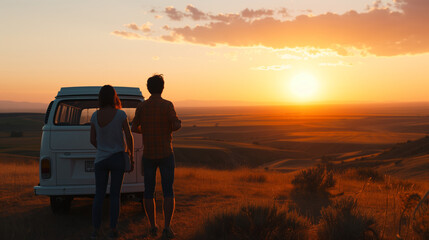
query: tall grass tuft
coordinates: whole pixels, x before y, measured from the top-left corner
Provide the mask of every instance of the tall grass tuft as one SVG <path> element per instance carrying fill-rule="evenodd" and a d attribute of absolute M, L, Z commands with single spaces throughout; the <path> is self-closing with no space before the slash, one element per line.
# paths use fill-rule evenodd
<path fill-rule="evenodd" d="M 429 190 L 420 201 L 417 205 L 413 213 L 413 229 L 415 234 L 423 240 L 424 239 L 429 239 Z"/>
<path fill-rule="evenodd" d="M 239 180 L 244 182 L 255 183 L 265 183 L 267 180 L 267 176 L 265 174 L 247 173 L 248 174 L 244 174 L 238 178 L 240 179 Z"/>
<path fill-rule="evenodd" d="M 310 169 L 303 170 L 298 174 L 294 178 L 291 182 L 296 192 L 306 193 L 316 193 L 327 192 L 328 189 L 334 187 L 336 182 L 335 181 L 332 171 L 328 171 L 325 167 L 319 166 L 318 167 L 308 168 Z"/>
<path fill-rule="evenodd" d="M 375 182 L 380 182 L 384 181 L 385 177 L 385 176 L 378 171 L 372 168 L 368 167 L 364 167 L 360 168 L 357 168 L 355 171 L 355 177 L 361 180 L 365 180 L 370 179 Z"/>
<path fill-rule="evenodd" d="M 233 211 L 225 212 L 215 215 L 210 218 L 203 224 L 201 228 L 191 239 L 198 240 L 202 239 L 209 240 L 214 240 L 221 239 L 225 240 L 248 239 L 270 239 L 301 240 L 308 239 L 308 232 L 311 225 L 307 219 L 299 215 L 295 212 L 290 212 L 280 209 L 275 206 L 266 206 L 248 205 Z"/>
<path fill-rule="evenodd" d="M 401 212 L 398 231 L 398 235 L 397 235 L 399 239 L 407 239 L 412 233 L 410 230 L 414 231 L 415 236 L 421 239 L 429 239 L 429 191 L 422 197 L 417 193 L 407 193 L 400 196 L 401 200 Z"/>
<path fill-rule="evenodd" d="M 290 207 L 296 210 L 300 213 L 310 218 L 313 224 L 317 221 L 320 216 L 320 210 L 330 204 L 331 195 L 327 190 L 334 187 L 336 182 L 333 176 L 333 171 L 328 171 L 326 167 L 319 165 L 319 166 L 303 170 L 297 174 L 291 182 L 293 186 L 290 196 L 292 200 Z"/>
<path fill-rule="evenodd" d="M 357 205 L 357 201 L 352 197 L 343 197 L 333 202 L 333 204 L 321 210 L 321 219 L 318 227 L 317 234 L 320 239 L 341 240 L 345 239 L 350 240 L 378 239 L 378 233 L 376 229 L 376 222 L 374 217 L 362 212 Z"/>
<path fill-rule="evenodd" d="M 417 218 L 415 220 L 413 224 L 413 229 L 414 233 L 422 240 L 426 240 L 429 239 L 429 214 L 424 214 L 426 215 L 420 216 Z"/>
<path fill-rule="evenodd" d="M 419 186 L 412 182 L 407 180 L 391 178 L 388 182 L 386 180 L 385 184 L 385 188 L 388 189 L 395 189 L 402 192 L 409 191 L 411 191 L 419 188 Z"/>

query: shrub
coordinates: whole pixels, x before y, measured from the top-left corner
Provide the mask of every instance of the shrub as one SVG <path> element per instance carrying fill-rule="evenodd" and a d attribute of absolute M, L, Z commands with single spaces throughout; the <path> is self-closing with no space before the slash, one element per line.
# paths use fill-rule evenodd
<path fill-rule="evenodd" d="M 401 212 L 399 224 L 398 235 L 407 239 L 409 232 L 410 226 L 412 226 L 412 230 L 414 230 L 414 233 L 422 239 L 429 239 L 429 214 L 428 209 L 429 205 L 428 192 L 423 198 L 417 193 L 407 193 L 400 195 L 401 203 Z"/>
<path fill-rule="evenodd" d="M 426 214 L 426 215 L 418 217 L 415 221 L 413 225 L 413 229 L 415 233 L 419 238 L 420 239 L 425 240 L 429 239 L 429 214 Z"/>
<path fill-rule="evenodd" d="M 235 211 L 225 212 L 216 215 L 210 218 L 203 224 L 201 229 L 191 238 L 197 240 L 204 239 L 209 240 L 222 239 L 226 240 L 247 239 L 251 240 L 264 239 L 291 239 L 301 240 L 308 239 L 308 231 L 311 225 L 307 219 L 299 215 L 295 212 L 289 212 L 279 209 L 275 206 L 262 206 L 251 205 L 244 206 Z"/>
<path fill-rule="evenodd" d="M 413 227 L 414 233 L 423 240 L 424 239 L 429 239 L 429 190 L 425 195 L 420 201 L 416 207 L 413 213 L 414 220 Z"/>
<path fill-rule="evenodd" d="M 414 183 L 407 180 L 405 180 L 392 178 L 388 180 L 390 181 L 386 181 L 385 186 L 386 189 L 396 189 L 400 191 L 410 191 L 419 187 L 419 186 Z"/>
<path fill-rule="evenodd" d="M 325 192 L 330 188 L 335 187 L 335 181 L 333 177 L 333 173 L 331 171 L 327 171 L 324 167 L 319 166 L 303 170 L 298 174 L 293 178 L 292 182 L 295 191 L 300 192 L 316 193 Z"/>
<path fill-rule="evenodd" d="M 266 175 L 262 174 L 255 174 L 251 173 L 249 174 L 243 175 L 239 178 L 241 181 L 253 183 L 263 183 L 267 181 L 267 179 Z"/>
<path fill-rule="evenodd" d="M 378 239 L 378 234 L 375 229 L 376 222 L 373 216 L 370 216 L 361 212 L 357 205 L 357 201 L 352 197 L 344 197 L 333 202 L 333 204 L 321 210 L 321 218 L 317 232 L 319 239 L 341 240 L 345 239 L 349 240 Z"/>
<path fill-rule="evenodd" d="M 372 168 L 366 167 L 364 168 L 357 168 L 355 173 L 357 178 L 361 180 L 366 180 L 370 178 L 371 178 L 371 180 L 375 182 L 379 182 L 384 181 L 384 175 L 381 174 L 381 173 L 374 169 Z"/>
<path fill-rule="evenodd" d="M 424 215 L 426 216 L 422 216 L 418 218 L 417 218 L 413 225 L 413 229 L 415 233 L 421 240 L 425 240 L 429 239 L 429 214 Z"/>
<path fill-rule="evenodd" d="M 319 167 L 323 167 L 329 171 L 331 171 L 335 170 L 335 167 L 333 162 L 336 160 L 334 157 L 330 156 L 327 156 L 325 155 L 321 157 L 320 162 L 318 165 Z"/>

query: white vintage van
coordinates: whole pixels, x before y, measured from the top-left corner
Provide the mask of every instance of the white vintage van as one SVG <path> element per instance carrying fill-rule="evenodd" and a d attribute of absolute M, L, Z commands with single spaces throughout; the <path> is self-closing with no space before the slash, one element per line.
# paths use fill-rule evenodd
<path fill-rule="evenodd" d="M 101 87 L 67 87 L 60 90 L 55 99 L 49 105 L 46 112 L 41 142 L 39 166 L 39 175 L 40 181 L 39 185 L 34 187 L 35 194 L 50 196 L 50 204 L 53 212 L 64 212 L 69 210 L 72 199 L 76 197 L 90 197 L 95 195 L 94 161 L 96 150 L 90 143 L 90 121 L 92 114 L 98 109 L 98 94 Z M 143 147 L 141 135 L 133 132 L 135 148 L 135 164 L 133 172 L 125 173 L 121 194 L 135 195 L 138 199 L 142 198 L 144 187 L 142 164 L 141 160 Z M 130 122 L 133 120 L 136 107 L 144 98 L 139 88 L 125 87 L 114 87 L 122 103 L 122 108 L 126 113 Z M 109 193 L 109 186 L 106 193 Z"/>

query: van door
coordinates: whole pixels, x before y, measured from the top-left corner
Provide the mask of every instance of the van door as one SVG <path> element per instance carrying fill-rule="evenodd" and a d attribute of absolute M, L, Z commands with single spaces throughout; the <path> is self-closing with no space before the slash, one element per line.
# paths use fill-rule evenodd
<path fill-rule="evenodd" d="M 50 140 L 50 148 L 55 155 L 56 167 L 57 185 L 90 185 L 95 184 L 94 169 L 94 162 L 96 150 L 90 142 L 90 120 L 92 115 L 98 108 L 98 99 L 74 99 L 60 101 L 54 106 L 55 110 L 51 111 L 54 116 L 53 124 L 51 129 Z M 123 109 L 127 114 L 129 121 L 133 120 L 135 109 L 140 101 L 137 99 L 121 99 L 122 103 Z M 133 171 L 124 175 L 124 183 L 137 183 L 137 168 Z M 141 145 L 136 144 L 135 148 L 137 152 L 141 150 Z M 136 158 L 135 161 L 141 161 L 141 158 Z"/>

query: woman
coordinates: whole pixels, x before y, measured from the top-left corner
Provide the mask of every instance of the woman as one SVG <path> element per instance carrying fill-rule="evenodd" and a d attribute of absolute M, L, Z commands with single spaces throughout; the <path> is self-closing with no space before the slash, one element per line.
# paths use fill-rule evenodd
<path fill-rule="evenodd" d="M 128 148 L 128 152 L 131 162 L 131 172 L 133 169 L 134 161 L 133 163 L 134 144 L 126 113 L 121 110 L 121 103 L 114 88 L 109 85 L 105 85 L 100 89 L 99 96 L 99 110 L 94 113 L 91 118 L 91 132 L 90 139 L 91 143 L 97 150 L 95 161 L 96 194 L 94 199 L 92 212 L 94 231 L 90 238 L 96 239 L 101 225 L 102 205 L 105 197 L 108 181 L 109 171 L 111 176 L 110 191 L 110 229 L 111 227 L 110 237 L 117 237 L 118 233 L 116 227 L 119 214 L 120 196 L 120 192 L 122 184 L 125 166 L 125 150 L 123 133 L 125 133 L 125 137 Z"/>

